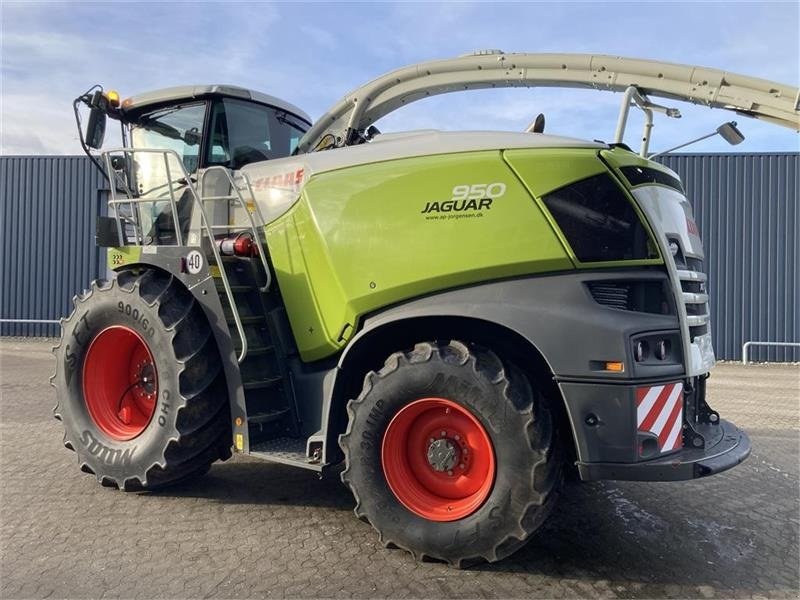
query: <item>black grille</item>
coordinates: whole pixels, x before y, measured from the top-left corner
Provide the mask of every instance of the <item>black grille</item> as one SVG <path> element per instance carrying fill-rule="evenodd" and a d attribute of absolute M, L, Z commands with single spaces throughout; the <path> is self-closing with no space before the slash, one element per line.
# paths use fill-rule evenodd
<path fill-rule="evenodd" d="M 707 323 L 702 325 L 692 326 L 689 327 L 690 335 L 690 339 L 693 340 L 698 336 L 705 335 L 708 331 L 708 327 Z"/>
<path fill-rule="evenodd" d="M 703 261 L 697 258 L 687 257 L 686 261 L 687 267 L 691 270 L 699 272 L 703 272 Z"/>
<path fill-rule="evenodd" d="M 691 303 L 686 303 L 686 311 L 687 315 L 702 315 L 706 314 L 706 303 L 699 304 Z"/>
<path fill-rule="evenodd" d="M 630 289 L 627 285 L 609 282 L 594 282 L 588 284 L 591 294 L 595 301 L 603 305 L 624 310 L 629 310 L 629 304 L 628 302 Z"/>
<path fill-rule="evenodd" d="M 659 314 L 674 314 L 668 301 L 663 280 L 629 280 L 627 281 L 594 281 L 586 283 L 594 300 L 600 304 L 609 307 L 623 310 Z"/>
<path fill-rule="evenodd" d="M 657 169 L 647 167 L 635 166 L 628 166 L 620 169 L 626 178 L 633 187 L 645 184 L 661 184 L 672 188 L 683 194 L 685 193 L 682 184 L 680 180 L 665 172 Z"/>
<path fill-rule="evenodd" d="M 682 279 L 680 283 L 682 291 L 686 293 L 699 294 L 708 294 L 708 287 L 703 274 L 704 270 L 703 261 L 699 259 L 690 257 L 686 257 L 685 262 L 686 266 L 686 270 L 694 272 L 703 278 L 703 280 L 691 279 Z M 701 324 L 689 326 L 690 339 L 694 340 L 697 336 L 701 336 L 706 334 L 710 331 L 708 323 L 708 303 L 685 302 L 685 306 L 687 317 L 694 317 L 694 321 L 706 321 Z"/>
<path fill-rule="evenodd" d="M 681 280 L 681 287 L 684 292 L 693 293 L 705 293 L 705 283 L 703 282 L 691 280 Z"/>

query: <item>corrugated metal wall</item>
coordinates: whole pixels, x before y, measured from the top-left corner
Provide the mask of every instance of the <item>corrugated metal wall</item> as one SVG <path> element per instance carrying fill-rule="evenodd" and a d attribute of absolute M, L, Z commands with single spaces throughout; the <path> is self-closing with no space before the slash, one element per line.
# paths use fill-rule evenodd
<path fill-rule="evenodd" d="M 777 341 L 800 342 L 800 190 L 798 182 L 800 171 L 800 153 L 775 153 L 771 154 L 682 154 L 663 157 L 660 161 L 678 173 L 684 182 L 703 239 L 710 289 L 710 307 L 715 350 L 718 359 L 741 360 L 742 343 L 749 341 Z M 800 349 L 752 347 L 748 355 L 758 361 L 800 361 Z"/>
<path fill-rule="evenodd" d="M 0 318 L 57 319 L 70 312 L 72 296 L 86 288 L 89 282 L 105 272 L 105 251 L 95 247 L 95 220 L 105 194 L 105 180 L 86 157 L 60 156 L 2 156 L 0 160 L 0 203 L 2 207 L 2 230 L 0 266 Z M 58 325 L 0 323 L 0 335 L 55 336 L 61 333 Z"/>
<path fill-rule="evenodd" d="M 661 161 L 682 175 L 704 240 L 710 281 L 712 328 L 718 358 L 741 361 L 741 345 L 746 341 L 800 341 L 800 240 L 800 191 L 798 187 L 800 153 L 768 154 L 686 154 L 663 157 Z M 70 311 L 70 298 L 105 271 L 104 252 L 94 247 L 95 218 L 104 198 L 105 181 L 85 157 L 0 157 L 0 187 L 2 207 L 0 318 L 27 318 L 56 319 Z M 1 335 L 57 335 L 58 326 L 1 324 Z M 800 350 L 752 348 L 753 360 L 800 361 Z"/>

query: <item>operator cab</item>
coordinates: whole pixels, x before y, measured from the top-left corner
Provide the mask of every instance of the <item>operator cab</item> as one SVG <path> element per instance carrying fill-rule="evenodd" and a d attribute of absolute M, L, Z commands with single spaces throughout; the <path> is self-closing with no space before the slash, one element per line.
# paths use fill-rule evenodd
<path fill-rule="evenodd" d="M 236 170 L 249 163 L 289 156 L 295 149 L 300 138 L 310 126 L 310 118 L 298 108 L 275 97 L 235 86 L 210 85 L 173 87 L 132 97 L 122 102 L 118 112 L 133 148 L 171 149 L 177 152 L 189 173 L 205 167 L 219 165 Z"/>
<path fill-rule="evenodd" d="M 115 179 L 138 198 L 151 200 L 152 204 L 139 206 L 136 219 L 140 222 L 143 243 L 174 244 L 181 236 L 176 235 L 176 219 L 183 238 L 189 230 L 193 205 L 188 182 L 182 179 L 183 169 L 195 186 L 201 178 L 198 172 L 211 167 L 225 167 L 234 172 L 251 163 L 287 157 L 294 153 L 300 139 L 312 124 L 308 115 L 296 107 L 273 96 L 230 85 L 206 85 L 173 87 L 137 95 L 120 102 L 116 92 L 105 92 L 97 86 L 74 101 L 84 151 L 94 160 L 89 148 L 100 149 L 104 138 L 106 117 L 120 121 L 123 145 L 141 152 L 120 155 L 121 160 L 108 164 L 107 172 L 115 171 Z M 213 223 L 229 223 L 234 216 L 231 207 L 217 203 L 209 208 Z M 211 197 L 229 193 L 226 178 L 208 178 Z M 91 110 L 85 132 L 80 126 L 78 103 L 86 104 Z M 169 199 L 177 195 L 177 210 L 173 211 Z M 164 150 L 176 153 L 167 155 Z"/>

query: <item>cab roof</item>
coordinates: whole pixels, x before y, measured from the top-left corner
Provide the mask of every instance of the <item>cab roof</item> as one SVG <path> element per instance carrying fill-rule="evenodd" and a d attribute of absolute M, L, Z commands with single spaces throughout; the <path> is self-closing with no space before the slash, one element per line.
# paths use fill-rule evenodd
<path fill-rule="evenodd" d="M 309 115 L 294 105 L 271 95 L 233 85 L 219 84 L 209 84 L 205 85 L 190 85 L 170 87 L 143 93 L 125 99 L 120 106 L 122 114 L 139 113 L 147 109 L 164 103 L 213 97 L 230 97 L 248 100 L 272 106 L 281 110 L 289 112 L 301 118 L 310 125 L 312 121 Z"/>

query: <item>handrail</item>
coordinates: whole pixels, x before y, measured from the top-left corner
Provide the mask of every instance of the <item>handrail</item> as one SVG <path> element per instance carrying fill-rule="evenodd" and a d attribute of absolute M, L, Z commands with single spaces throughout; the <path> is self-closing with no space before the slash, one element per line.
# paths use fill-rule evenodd
<path fill-rule="evenodd" d="M 12 323 L 35 324 L 58 324 L 61 322 L 58 320 L 42 319 L 10 319 L 0 318 L 0 323 Z"/>
<path fill-rule="evenodd" d="M 164 154 L 164 163 L 170 197 L 171 203 L 170 201 L 173 218 L 173 223 L 175 226 L 176 240 L 178 246 L 183 246 L 182 232 L 179 223 L 179 217 L 174 192 L 169 164 L 168 155 Z M 182 160 L 179 159 L 179 163 L 186 177 L 188 187 L 192 187 L 189 181 L 189 177 L 184 168 Z"/>
<path fill-rule="evenodd" d="M 186 189 L 190 192 L 194 205 L 199 209 L 202 224 L 209 239 L 211 248 L 215 261 L 220 267 L 220 273 L 224 289 L 230 305 L 237 331 L 242 343 L 242 347 L 237 360 L 239 364 L 243 363 L 248 351 L 248 344 L 242 321 L 237 309 L 227 274 L 222 264 L 221 256 L 214 238 L 213 228 L 206 212 L 203 204 L 180 157 L 176 151 L 167 149 L 137 148 L 121 148 L 107 150 L 103 153 L 109 173 L 113 173 L 110 160 L 112 154 L 124 154 L 147 153 L 160 154 L 164 156 L 168 179 L 168 185 L 170 193 L 169 201 L 171 205 L 178 246 L 182 245 L 182 238 L 171 174 L 168 164 L 168 156 L 173 155 L 186 182 Z M 120 216 L 116 207 L 120 204 L 130 203 L 132 211 L 134 206 L 138 209 L 140 204 L 147 202 L 163 202 L 168 200 L 161 198 L 155 199 L 139 198 L 135 199 L 130 197 L 126 200 L 117 200 L 116 195 L 115 185 L 110 185 L 112 198 L 107 204 L 115 206 L 114 216 L 117 222 L 120 244 L 124 241 L 121 229 Z M 140 241 L 144 242 L 143 233 L 137 232 L 137 246 L 143 245 Z M 141 232 L 141 214 L 139 213 L 137 227 Z"/>
<path fill-rule="evenodd" d="M 205 191 L 205 179 L 208 173 L 216 170 L 220 170 L 225 174 L 231 189 L 235 191 L 237 195 L 223 196 L 201 196 L 202 201 L 224 201 L 237 200 L 247 216 L 250 223 L 251 232 L 254 238 L 254 242 L 258 244 L 259 255 L 265 274 L 265 286 L 258 288 L 262 292 L 267 292 L 271 284 L 271 273 L 267 262 L 265 249 L 261 243 L 261 238 L 251 212 L 248 207 L 230 171 L 226 167 L 219 165 L 215 165 L 207 168 L 202 174 L 199 182 L 201 191 Z M 265 223 L 248 178 L 246 174 L 240 174 L 244 179 L 253 202 L 254 208 L 257 213 L 261 224 Z"/>
<path fill-rule="evenodd" d="M 743 364 L 745 365 L 749 364 L 748 357 L 748 350 L 751 346 L 756 345 L 766 346 L 791 347 L 800 347 L 800 343 L 796 342 L 770 342 L 748 341 L 743 344 L 742 348 Z"/>

